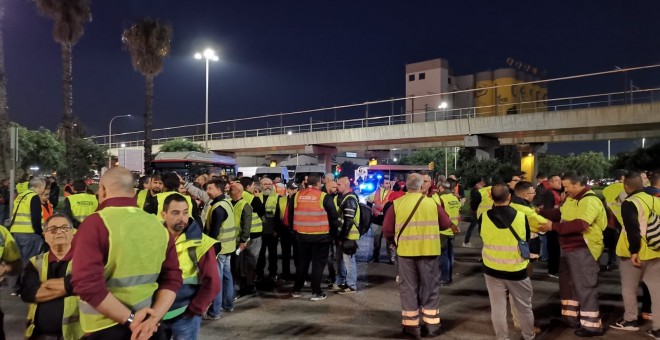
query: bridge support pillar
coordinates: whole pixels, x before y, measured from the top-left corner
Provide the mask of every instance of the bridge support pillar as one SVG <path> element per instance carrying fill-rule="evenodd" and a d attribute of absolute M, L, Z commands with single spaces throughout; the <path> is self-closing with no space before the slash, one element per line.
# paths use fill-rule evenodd
<path fill-rule="evenodd" d="M 481 135 L 469 135 L 464 137 L 464 142 L 466 147 L 472 147 L 476 148 L 476 157 L 478 160 L 489 159 L 494 158 L 494 151 L 496 147 L 500 146 L 499 139 L 487 136 Z"/>
<path fill-rule="evenodd" d="M 533 183 L 535 181 L 538 170 L 538 161 L 537 154 L 542 152 L 545 147 L 547 147 L 547 144 L 537 143 L 531 144 L 520 144 L 516 147 L 521 154 L 521 159 L 520 170 L 525 172 L 525 179 Z"/>
<path fill-rule="evenodd" d="M 325 172 L 328 173 L 332 172 L 332 156 L 337 154 L 337 147 L 331 147 L 319 145 L 305 145 L 305 153 L 315 155 L 318 157 L 318 165 L 325 165 Z"/>

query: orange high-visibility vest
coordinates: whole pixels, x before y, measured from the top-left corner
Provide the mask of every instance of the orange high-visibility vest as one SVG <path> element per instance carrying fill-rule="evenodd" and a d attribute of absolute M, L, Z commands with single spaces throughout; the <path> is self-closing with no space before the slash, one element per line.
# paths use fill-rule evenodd
<path fill-rule="evenodd" d="M 294 219 L 293 217 L 294 230 L 301 234 L 325 234 L 329 233 L 329 227 L 328 216 L 323 206 L 323 201 L 326 194 L 315 188 L 308 188 L 298 193 L 297 193 L 294 199 Z"/>
<path fill-rule="evenodd" d="M 389 199 L 391 192 L 390 190 L 382 189 L 384 188 L 379 188 L 374 194 L 374 202 L 372 210 L 372 214 L 375 216 L 378 216 L 382 214 L 384 207 L 384 206 L 389 200 Z"/>

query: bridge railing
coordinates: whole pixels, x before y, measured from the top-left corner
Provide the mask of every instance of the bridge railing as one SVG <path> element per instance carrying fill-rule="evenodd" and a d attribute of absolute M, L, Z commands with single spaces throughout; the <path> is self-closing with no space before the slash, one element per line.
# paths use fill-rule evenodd
<path fill-rule="evenodd" d="M 413 109 L 406 111 L 401 106 L 401 113 L 395 113 L 395 103 L 408 105 L 411 101 L 427 98 L 444 98 L 448 95 L 464 92 L 470 94 L 484 89 L 457 91 L 441 94 L 431 94 L 409 98 L 402 98 L 365 103 L 255 117 L 240 118 L 213 122 L 209 123 L 209 141 L 227 139 L 297 134 L 304 133 L 394 125 L 411 123 L 475 118 L 500 114 L 522 114 L 601 107 L 652 102 L 660 100 L 660 88 L 643 89 L 632 87 L 623 91 L 605 91 L 585 95 L 536 100 L 522 100 L 522 96 L 511 102 L 502 102 L 497 99 L 493 105 L 454 107 L 441 106 L 433 108 Z M 205 142 L 204 124 L 192 124 L 181 126 L 153 129 L 153 144 L 161 144 L 169 140 L 181 138 L 195 142 Z M 110 149 L 122 146 L 143 146 L 143 131 L 134 131 L 123 133 L 113 134 Z M 97 143 L 108 146 L 108 135 L 89 137 Z M 365 115 L 361 118 L 336 119 L 343 114 L 352 116 Z M 617 71 L 606 71 L 598 74 L 611 75 Z M 296 124 L 289 122 L 285 124 L 284 120 L 297 120 Z M 582 76 L 567 77 L 582 80 Z M 500 87 L 494 86 L 495 94 Z M 309 116 L 309 121 L 300 121 Z M 504 89 L 511 91 L 512 85 Z M 552 81 L 547 79 L 544 84 Z"/>

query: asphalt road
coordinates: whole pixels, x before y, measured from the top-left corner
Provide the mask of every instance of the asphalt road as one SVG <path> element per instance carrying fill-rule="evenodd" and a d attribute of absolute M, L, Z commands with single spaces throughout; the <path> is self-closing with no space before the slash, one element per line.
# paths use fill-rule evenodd
<path fill-rule="evenodd" d="M 237 301 L 234 312 L 223 314 L 219 321 L 203 321 L 200 339 L 401 339 L 400 304 L 396 282 L 396 267 L 385 263 L 365 263 L 372 250 L 372 236 L 368 234 L 360 239 L 358 292 L 350 295 L 339 295 L 330 293 L 326 300 L 315 302 L 309 300 L 311 292 L 305 288 L 301 299 L 290 298 L 291 285 L 280 286 Z M 487 291 L 478 261 L 481 243 L 477 234 L 472 241 L 477 248 L 461 248 L 462 236 L 458 235 L 456 242 L 456 260 L 453 284 L 441 288 L 440 314 L 445 331 L 441 339 L 495 339 L 490 318 L 490 308 Z M 577 339 L 572 330 L 555 324 L 552 320 L 559 318 L 560 308 L 557 280 L 545 276 L 545 264 L 541 263 L 535 269 L 533 277 L 534 294 L 533 303 L 536 323 L 543 330 L 537 339 Z M 615 322 L 623 312 L 620 292 L 619 271 L 601 273 L 599 287 L 602 319 L 606 325 Z M 5 314 L 4 324 L 8 339 L 21 339 L 27 307 L 19 298 L 9 296 L 4 288 L 0 303 Z M 608 329 L 606 334 L 600 339 L 651 339 L 644 333 L 651 325 L 646 323 L 639 332 L 627 332 Z M 520 333 L 514 330 L 510 320 L 510 339 L 520 339 Z"/>

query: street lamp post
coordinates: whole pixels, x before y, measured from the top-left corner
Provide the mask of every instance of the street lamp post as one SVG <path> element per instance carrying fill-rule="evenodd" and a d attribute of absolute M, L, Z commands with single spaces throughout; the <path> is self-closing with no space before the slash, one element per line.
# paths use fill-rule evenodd
<path fill-rule="evenodd" d="M 108 149 L 112 148 L 111 147 L 112 128 L 112 124 L 115 119 L 118 118 L 130 117 L 132 115 L 128 114 L 126 115 L 119 115 L 115 116 L 110 120 L 109 124 L 108 143 Z M 108 171 L 112 166 L 112 157 L 113 156 L 109 155 L 108 164 Z"/>
<path fill-rule="evenodd" d="M 208 96 L 209 90 L 209 67 L 210 61 L 218 61 L 219 58 L 212 49 L 208 48 L 202 53 L 197 53 L 194 55 L 195 59 L 202 60 L 200 59 L 204 58 L 206 63 L 206 88 L 205 93 L 206 91 L 205 102 L 205 134 L 204 138 L 205 144 L 205 148 L 208 152 L 208 104 L 209 94 Z"/>

